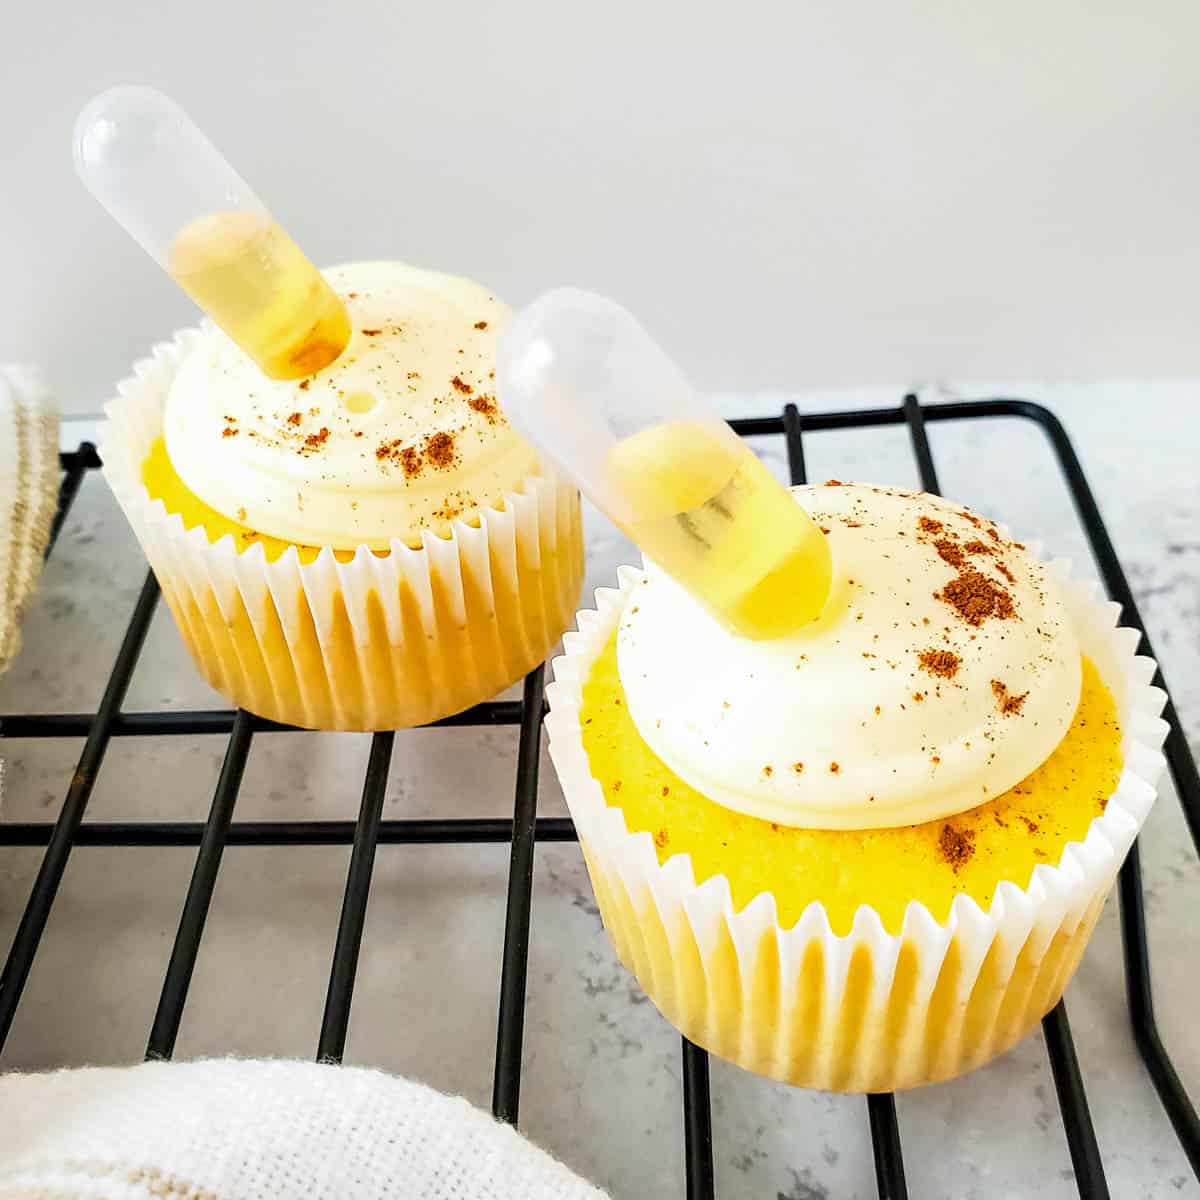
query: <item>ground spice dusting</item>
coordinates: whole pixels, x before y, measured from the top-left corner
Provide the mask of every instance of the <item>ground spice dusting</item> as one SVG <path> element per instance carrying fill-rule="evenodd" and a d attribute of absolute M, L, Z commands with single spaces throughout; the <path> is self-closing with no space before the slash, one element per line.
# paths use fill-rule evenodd
<path fill-rule="evenodd" d="M 931 533 L 938 533 L 942 531 L 944 523 L 926 516 L 920 516 L 918 524 L 922 532 Z"/>
<path fill-rule="evenodd" d="M 494 424 L 498 416 L 499 412 L 495 397 L 487 394 L 480 394 L 473 397 L 467 402 L 471 408 L 485 417 L 490 424 Z"/>
<path fill-rule="evenodd" d="M 306 379 L 302 380 L 299 384 L 299 389 L 303 391 L 307 391 L 311 384 L 311 379 Z"/>
<path fill-rule="evenodd" d="M 306 436 L 304 440 L 304 450 L 314 451 L 320 448 L 328 439 L 330 435 L 330 431 L 327 427 L 323 427 L 317 432 Z"/>
<path fill-rule="evenodd" d="M 383 332 L 381 328 L 364 329 L 361 332 L 366 336 L 376 336 Z"/>
<path fill-rule="evenodd" d="M 472 386 L 464 381 L 460 376 L 457 375 L 452 378 L 451 383 L 455 390 L 461 394 L 468 395 L 472 394 L 473 390 Z"/>
<path fill-rule="evenodd" d="M 804 768 L 804 762 L 797 762 L 792 765 L 793 771 L 797 774 L 803 773 Z"/>
<path fill-rule="evenodd" d="M 829 487 L 844 486 L 841 480 L 831 478 L 826 480 L 823 486 Z"/>
<path fill-rule="evenodd" d="M 664 849 L 668 843 L 668 835 L 665 829 L 659 829 L 654 835 L 654 843 L 659 850 Z"/>
<path fill-rule="evenodd" d="M 934 593 L 934 597 L 947 603 L 970 625 L 978 628 L 991 616 L 1002 620 L 1015 618 L 1015 607 L 1008 592 L 974 568 L 965 568 L 939 592 Z"/>
<path fill-rule="evenodd" d="M 399 450 L 399 460 L 406 476 L 411 477 L 419 473 L 423 465 L 423 457 L 418 449 L 410 446 Z"/>
<path fill-rule="evenodd" d="M 965 565 L 967 560 L 962 548 L 953 540 L 946 538 L 934 540 L 933 545 L 938 554 L 943 560 L 956 569 L 960 569 Z"/>
<path fill-rule="evenodd" d="M 995 563 L 996 570 L 1010 583 L 1016 584 L 1016 578 L 1006 564 L 1000 560 L 996 560 Z"/>
<path fill-rule="evenodd" d="M 943 825 L 939 837 L 938 848 L 944 860 L 957 874 L 962 866 L 969 862 L 974 853 L 975 832 L 969 829 L 960 829 L 948 823 Z"/>
<path fill-rule="evenodd" d="M 992 691 L 997 700 L 1000 712 L 1004 715 L 1012 715 L 1019 714 L 1028 695 L 1028 691 L 1019 695 L 1011 693 L 1003 682 L 998 680 L 991 680 Z"/>
<path fill-rule="evenodd" d="M 773 775 L 773 767 L 769 765 L 765 765 L 763 768 L 763 774 L 768 778 Z"/>
<path fill-rule="evenodd" d="M 477 330 L 486 330 L 488 327 L 488 321 L 482 320 L 475 323 L 474 328 Z"/>
<path fill-rule="evenodd" d="M 830 763 L 829 768 L 830 773 L 836 774 L 840 772 L 840 766 L 838 762 L 835 761 Z"/>
<path fill-rule="evenodd" d="M 303 413 L 296 411 L 288 415 L 287 419 L 287 424 L 290 426 L 299 426 L 303 418 Z"/>
<path fill-rule="evenodd" d="M 226 426 L 222 432 L 222 438 L 236 437 L 239 431 L 237 429 Z"/>
<path fill-rule="evenodd" d="M 440 432 L 426 437 L 424 451 L 428 460 L 435 468 L 444 469 L 453 465 L 456 460 L 456 455 L 454 439 L 452 435 L 446 432 Z"/>
<path fill-rule="evenodd" d="M 957 673 L 961 665 L 961 659 L 958 655 L 951 651 L 937 649 L 930 649 L 921 652 L 918 659 L 920 669 L 941 678 L 952 679 Z"/>
<path fill-rule="evenodd" d="M 989 555 L 993 552 L 991 547 L 979 540 L 975 539 L 965 544 L 963 548 L 968 554 L 977 555 Z"/>

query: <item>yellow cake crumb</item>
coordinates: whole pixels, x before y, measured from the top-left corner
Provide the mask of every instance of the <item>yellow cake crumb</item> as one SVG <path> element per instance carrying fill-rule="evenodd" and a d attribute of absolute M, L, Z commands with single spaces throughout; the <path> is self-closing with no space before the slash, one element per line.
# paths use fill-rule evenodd
<path fill-rule="evenodd" d="M 152 499 L 161 500 L 169 513 L 180 515 L 187 530 L 202 525 L 213 544 L 228 534 L 232 536 L 239 551 L 257 542 L 262 544 L 267 562 L 277 561 L 292 543 L 259 532 L 226 517 L 197 497 L 185 484 L 170 461 L 164 439 L 160 437 L 155 439 L 142 466 L 142 481 Z M 300 563 L 314 562 L 321 550 L 317 547 L 297 545 Z M 353 551 L 334 551 L 341 562 L 353 559 Z"/>

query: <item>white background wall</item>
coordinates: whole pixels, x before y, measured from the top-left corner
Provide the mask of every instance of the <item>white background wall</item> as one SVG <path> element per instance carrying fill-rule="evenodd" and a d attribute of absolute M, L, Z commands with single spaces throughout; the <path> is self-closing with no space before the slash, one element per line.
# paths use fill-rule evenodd
<path fill-rule="evenodd" d="M 0 1 L 0 357 L 42 361 L 70 411 L 96 410 L 130 362 L 154 340 L 192 318 L 189 304 L 81 189 L 70 166 L 69 135 L 75 112 L 92 93 L 116 81 L 147 81 L 168 90 L 189 109 L 319 262 L 390 256 L 477 276 L 517 303 L 549 284 L 570 282 L 609 292 L 639 310 L 707 388 L 800 387 L 938 379 L 1200 374 L 1197 90 L 1200 7 L 1190 0 L 1022 0 L 899 4 L 868 0 L 664 4 L 623 0 L 584 5 L 548 0 L 489 5 L 422 0 L 364 0 L 316 5 L 295 0 L 98 0 L 94 3 Z"/>

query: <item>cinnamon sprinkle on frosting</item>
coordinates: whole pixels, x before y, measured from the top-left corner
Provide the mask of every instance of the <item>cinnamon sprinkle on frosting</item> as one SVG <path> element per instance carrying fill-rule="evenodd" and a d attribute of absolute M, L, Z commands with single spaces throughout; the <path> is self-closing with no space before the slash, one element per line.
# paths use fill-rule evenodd
<path fill-rule="evenodd" d="M 993 679 L 991 683 L 992 691 L 997 700 L 999 710 L 1004 716 L 1019 714 L 1029 694 L 1028 691 L 1019 695 L 1011 693 L 1002 681 Z"/>
<path fill-rule="evenodd" d="M 970 625 L 978 627 L 991 617 L 1003 620 L 1015 618 L 1016 613 L 1012 598 L 1006 590 L 974 568 L 965 568 L 940 591 L 933 595 L 948 604 Z"/>
<path fill-rule="evenodd" d="M 918 661 L 920 669 L 938 677 L 948 679 L 953 679 L 961 666 L 961 657 L 952 651 L 937 649 L 928 649 L 919 654 Z"/>

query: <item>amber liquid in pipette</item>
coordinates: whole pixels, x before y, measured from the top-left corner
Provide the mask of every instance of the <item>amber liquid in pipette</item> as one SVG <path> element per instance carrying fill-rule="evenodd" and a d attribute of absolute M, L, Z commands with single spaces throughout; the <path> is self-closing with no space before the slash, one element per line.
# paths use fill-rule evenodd
<path fill-rule="evenodd" d="M 176 237 L 168 255 L 168 269 L 173 278 L 256 363 L 268 377 L 282 380 L 308 377 L 336 360 L 348 343 L 352 331 L 343 303 L 284 229 L 265 214 L 241 211 L 211 214 L 192 222 Z"/>
<path fill-rule="evenodd" d="M 828 544 L 820 529 L 747 447 L 730 442 L 703 425 L 677 423 L 648 428 L 617 444 L 610 452 L 606 467 L 634 514 L 621 523 L 633 541 L 736 632 L 756 640 L 785 636 L 819 615 L 829 594 L 832 565 Z"/>

